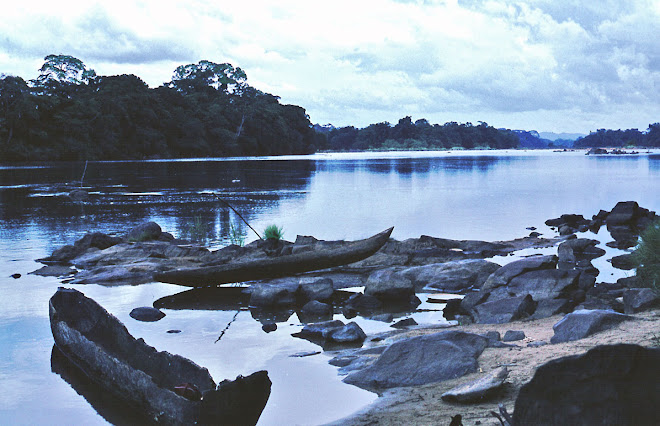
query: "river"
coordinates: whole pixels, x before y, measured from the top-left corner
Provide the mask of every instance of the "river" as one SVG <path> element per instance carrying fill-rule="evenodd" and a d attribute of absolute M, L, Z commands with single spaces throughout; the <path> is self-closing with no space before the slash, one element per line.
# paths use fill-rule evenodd
<path fill-rule="evenodd" d="M 505 240 L 526 236 L 532 226 L 547 237 L 555 235 L 543 222 L 566 213 L 577 213 L 589 218 L 601 209 L 610 210 L 619 201 L 634 200 L 647 209 L 659 211 L 660 154 L 586 156 L 582 152 L 521 151 L 456 151 L 324 154 L 285 157 L 109 162 L 0 165 L 0 386 L 0 424 L 107 424 L 107 420 L 61 376 L 51 371 L 52 337 L 48 321 L 48 300 L 61 283 L 57 278 L 28 275 L 41 266 L 34 261 L 92 231 L 122 233 L 142 222 L 152 219 L 177 237 L 198 238 L 214 249 L 229 244 L 232 227 L 248 242 L 256 238 L 235 213 L 223 206 L 214 193 L 229 201 L 259 232 L 272 223 L 283 227 L 285 240 L 295 240 L 297 234 L 326 239 L 361 239 L 394 225 L 393 238 L 402 239 L 427 235 L 456 239 Z M 276 332 L 266 334 L 247 311 L 241 311 L 220 342 L 214 342 L 236 312 L 228 311 L 165 310 L 167 317 L 155 323 L 140 323 L 127 315 L 133 307 L 151 305 L 157 298 L 182 291 L 179 287 L 157 283 L 132 286 L 76 285 L 79 290 L 91 297 L 124 322 L 131 333 L 158 349 L 180 354 L 209 369 L 216 382 L 266 368 L 273 383 L 272 393 L 259 424 L 318 424 L 342 418 L 372 402 L 377 396 L 341 382 L 336 368 L 328 364 L 327 354 L 296 358 L 290 355 L 318 350 L 314 344 L 290 336 L 302 327 L 295 314 L 279 324 Z M 65 194 L 81 186 L 91 193 L 88 203 L 72 203 Z M 388 324 L 356 318 L 367 333 L 388 329 Z M 595 266 L 602 270 L 598 281 L 613 281 L 618 275 L 602 260 Z M 443 323 L 441 312 L 415 316 L 422 323 Z M 166 333 L 171 329 L 182 330 L 177 334 Z"/>

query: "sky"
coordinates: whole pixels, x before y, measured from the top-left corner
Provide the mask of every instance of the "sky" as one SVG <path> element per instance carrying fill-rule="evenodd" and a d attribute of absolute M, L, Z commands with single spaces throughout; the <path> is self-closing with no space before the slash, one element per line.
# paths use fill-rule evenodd
<path fill-rule="evenodd" d="M 645 130 L 650 123 L 660 122 L 660 0 L 538 0 L 518 1 L 458 0 L 335 0 L 331 1 L 299 0 L 187 0 L 40 1 L 4 3 L 0 23 L 0 73 L 35 79 L 47 54 L 74 55 L 100 75 L 136 74 L 153 88 L 171 80 L 176 66 L 207 60 L 243 68 L 251 86 L 281 97 L 281 103 L 303 106 L 314 123 L 361 127 L 385 121 L 395 124 L 401 117 L 424 118 L 433 123 L 482 121 L 496 127 L 554 132 L 587 133 L 601 128 Z"/>

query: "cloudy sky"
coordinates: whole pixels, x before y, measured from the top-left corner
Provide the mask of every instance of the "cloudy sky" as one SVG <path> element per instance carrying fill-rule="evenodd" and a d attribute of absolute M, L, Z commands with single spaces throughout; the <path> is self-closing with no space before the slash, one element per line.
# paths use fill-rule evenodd
<path fill-rule="evenodd" d="M 0 23 L 0 72 L 35 79 L 46 54 L 72 54 L 101 75 L 136 74 L 154 88 L 171 79 L 175 67 L 204 59 L 220 63 L 227 62 L 245 69 L 250 85 L 281 97 L 282 102 L 304 106 L 314 123 L 363 126 L 385 120 L 395 124 L 400 117 L 426 118 L 432 123 L 484 121 L 496 127 L 561 132 L 587 132 L 601 128 L 647 128 L 649 123 L 660 122 L 660 0 L 535 0 L 521 1 L 443 0 L 336 0 L 330 1 L 298 0 L 189 0 L 184 2 L 167 0 L 49 1 L 4 3 Z"/>

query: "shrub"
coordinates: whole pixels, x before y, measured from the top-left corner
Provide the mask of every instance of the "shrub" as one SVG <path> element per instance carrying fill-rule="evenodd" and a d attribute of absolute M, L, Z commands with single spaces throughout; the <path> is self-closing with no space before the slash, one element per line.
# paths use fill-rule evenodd
<path fill-rule="evenodd" d="M 282 239 L 283 235 L 283 228 L 273 224 L 271 225 L 270 225 L 265 229 L 264 234 L 265 239 L 271 239 L 278 240 Z"/>
<path fill-rule="evenodd" d="M 660 294 L 660 221 L 656 221 L 647 228 L 641 235 L 636 249 L 633 254 L 633 258 L 637 266 L 638 285 L 653 288 Z"/>

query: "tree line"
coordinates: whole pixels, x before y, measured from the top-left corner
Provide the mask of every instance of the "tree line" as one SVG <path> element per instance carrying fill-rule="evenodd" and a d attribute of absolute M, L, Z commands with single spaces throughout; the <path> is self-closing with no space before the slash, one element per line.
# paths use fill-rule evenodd
<path fill-rule="evenodd" d="M 630 147 L 660 147 L 660 123 L 650 124 L 646 132 L 642 132 L 637 129 L 617 130 L 600 129 L 586 136 L 575 141 L 574 146 L 576 148 L 607 147 L 617 147 L 621 148 Z"/>
<path fill-rule="evenodd" d="M 449 122 L 443 125 L 431 124 L 425 119 L 420 119 L 413 122 L 410 115 L 399 120 L 397 124 L 393 126 L 387 122 L 372 124 L 364 128 L 359 129 L 352 126 L 339 128 L 316 126 L 317 130 L 327 134 L 327 146 L 330 150 L 345 151 L 351 151 L 393 149 L 409 150 L 463 148 L 467 149 L 484 148 L 505 149 L 518 147 L 520 143 L 520 137 L 512 130 L 497 129 L 483 122 L 478 124 Z"/>
<path fill-rule="evenodd" d="M 228 64 L 219 64 L 208 61 L 180 66 L 175 70 L 171 81 L 152 89 L 136 75 L 99 76 L 77 58 L 63 55 L 48 55 L 36 80 L 27 81 L 17 76 L 0 76 L 0 161 L 99 160 L 293 154 L 308 154 L 325 147 L 325 136 L 315 132 L 304 109 L 298 106 L 281 104 L 278 97 L 258 90 L 248 85 L 245 72 Z"/>

